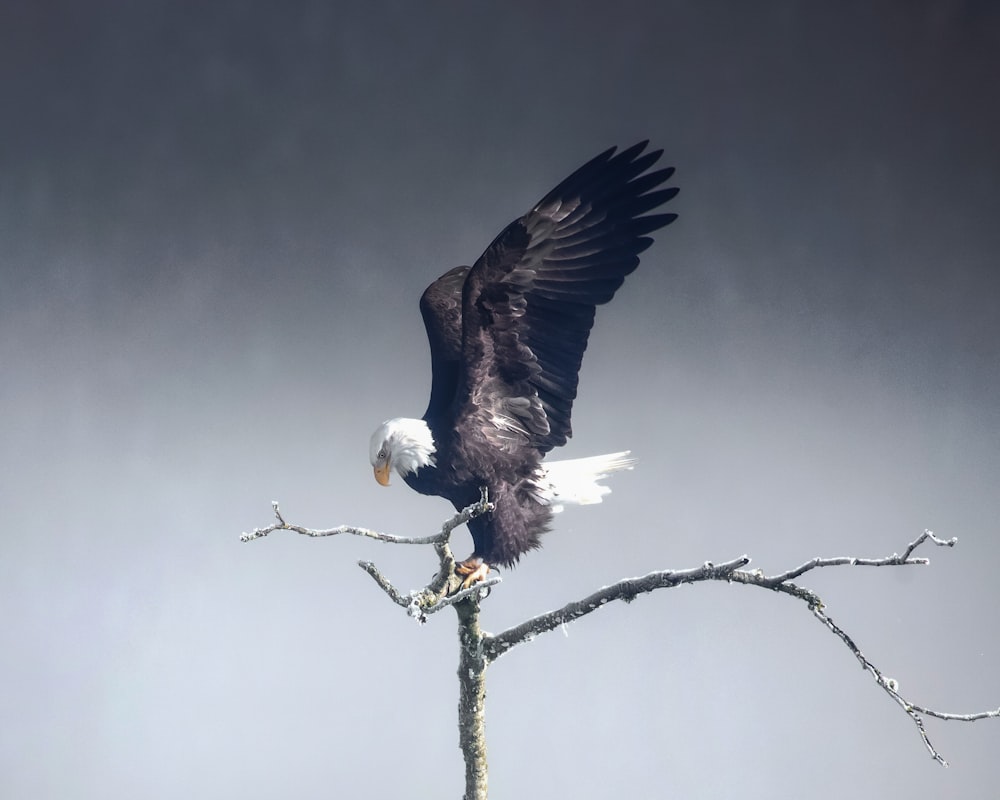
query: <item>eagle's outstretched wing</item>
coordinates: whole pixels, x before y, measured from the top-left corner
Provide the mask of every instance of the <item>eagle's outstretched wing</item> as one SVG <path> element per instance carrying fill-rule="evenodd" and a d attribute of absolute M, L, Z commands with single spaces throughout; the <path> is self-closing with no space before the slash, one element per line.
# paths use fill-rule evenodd
<path fill-rule="evenodd" d="M 467 419 L 494 444 L 508 449 L 528 443 L 543 453 L 566 442 L 571 433 L 571 410 L 577 391 L 579 369 L 598 305 L 608 302 L 639 262 L 638 256 L 653 242 L 647 235 L 675 220 L 676 214 L 643 215 L 674 197 L 677 188 L 659 188 L 673 173 L 672 167 L 646 172 L 661 156 L 661 150 L 644 153 L 646 141 L 615 154 L 613 147 L 585 164 L 548 193 L 529 213 L 509 225 L 491 244 L 464 278 L 461 313 L 462 325 L 461 357 L 452 376 L 457 381 L 452 410 L 458 424 Z M 441 333 L 441 353 L 454 355 L 454 335 Z M 459 280 L 455 270 L 443 277 Z M 435 364 L 435 385 L 440 382 Z"/>

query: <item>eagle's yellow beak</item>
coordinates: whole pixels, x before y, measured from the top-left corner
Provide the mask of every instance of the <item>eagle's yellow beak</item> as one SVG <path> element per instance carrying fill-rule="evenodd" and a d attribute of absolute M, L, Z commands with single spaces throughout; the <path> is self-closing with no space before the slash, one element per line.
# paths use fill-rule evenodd
<path fill-rule="evenodd" d="M 375 480 L 382 486 L 389 486 L 390 484 L 389 476 L 390 470 L 388 463 L 383 464 L 385 465 L 377 465 L 373 468 Z"/>

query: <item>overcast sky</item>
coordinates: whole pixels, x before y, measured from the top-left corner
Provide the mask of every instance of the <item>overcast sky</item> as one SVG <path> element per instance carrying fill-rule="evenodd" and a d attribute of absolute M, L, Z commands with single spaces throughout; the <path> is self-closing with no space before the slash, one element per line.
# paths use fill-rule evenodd
<path fill-rule="evenodd" d="M 996 563 L 1000 555 L 1000 10 L 988 1 L 822 2 L 410 3 L 62 2 L 0 3 L 0 500 L 0 795 L 11 798 L 204 797 L 460 797 L 454 616 L 444 612 L 421 629 L 387 601 L 355 563 L 370 557 L 402 588 L 422 586 L 435 569 L 433 553 L 363 541 L 278 536 L 240 545 L 239 532 L 268 523 L 274 498 L 290 521 L 320 527 L 348 523 L 419 536 L 432 532 L 449 513 L 446 502 L 375 484 L 367 459 L 367 437 L 384 417 L 422 413 L 429 388 L 429 358 L 416 302 L 425 285 L 453 265 L 472 262 L 497 233 L 571 171 L 603 148 L 649 138 L 677 168 L 676 223 L 663 231 L 613 302 L 600 311 L 583 369 L 569 456 L 631 448 L 640 461 L 602 506 L 571 510 L 484 604 L 483 625 L 494 632 L 626 576 L 748 554 L 769 573 L 820 555 L 888 556 L 929 527 L 960 542 L 924 568 L 825 571 L 802 579 L 911 701 L 956 713 L 1000 706 Z M 912 724 L 800 603 L 745 587 L 699 584 L 610 608 L 504 656 L 488 673 L 487 730 L 494 797 L 642 797 L 979 798 L 1000 780 L 1000 722 L 927 723 L 931 738 L 953 765 L 944 771 L 927 756 Z M 472 548 L 464 529 L 454 539 L 459 556 Z"/>

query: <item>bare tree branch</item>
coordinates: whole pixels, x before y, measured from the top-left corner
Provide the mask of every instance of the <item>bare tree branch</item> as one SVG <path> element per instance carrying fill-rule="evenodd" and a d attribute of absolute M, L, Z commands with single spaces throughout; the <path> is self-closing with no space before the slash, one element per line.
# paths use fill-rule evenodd
<path fill-rule="evenodd" d="M 688 583 L 712 580 L 724 580 L 768 589 L 793 596 L 807 603 L 815 616 L 844 643 L 876 681 L 910 717 L 916 726 L 926 748 L 935 761 L 947 767 L 947 762 L 929 741 L 921 714 L 947 720 L 969 721 L 1000 716 L 1000 709 L 966 715 L 948 714 L 917 706 L 899 694 L 897 682 L 885 676 L 862 652 L 847 633 L 826 614 L 821 599 L 812 591 L 792 583 L 791 579 L 817 568 L 839 566 L 919 566 L 929 564 L 929 558 L 912 558 L 913 551 L 927 540 L 938 546 L 954 547 L 958 539 L 941 540 L 927 529 L 908 545 L 902 555 L 896 554 L 879 559 L 849 557 L 815 558 L 793 569 L 768 577 L 759 570 L 749 571 L 740 569 L 751 561 L 746 555 L 718 565 L 708 563 L 695 569 L 658 571 L 639 578 L 624 579 L 579 601 L 531 619 L 494 636 L 484 634 L 483 647 L 488 664 L 515 646 L 568 622 L 589 614 L 614 600 L 630 602 L 639 594 Z"/>
<path fill-rule="evenodd" d="M 359 561 L 359 566 L 366 571 L 393 602 L 407 609 L 409 614 L 420 622 L 426 622 L 426 616 L 474 596 L 485 599 L 492 587 L 502 582 L 501 576 L 495 574 L 480 583 L 448 593 L 434 591 L 431 586 L 419 591 L 414 590 L 405 595 L 393 586 L 371 561 Z"/>
<path fill-rule="evenodd" d="M 908 545 L 902 556 L 896 554 L 880 559 L 870 559 L 851 557 L 815 558 L 793 569 L 766 579 L 767 584 L 772 586 L 789 581 L 814 568 L 836 566 L 873 566 L 928 565 L 929 559 L 925 558 L 911 558 L 911 554 L 919 545 L 928 540 L 939 546 L 953 547 L 957 542 L 957 537 L 947 540 L 943 540 L 937 537 L 929 530 L 925 530 L 920 536 Z"/>
<path fill-rule="evenodd" d="M 352 526 L 340 526 L 329 529 L 314 529 L 287 523 L 282 515 L 277 501 L 271 501 L 276 522 L 264 528 L 256 528 L 250 533 L 244 533 L 240 536 L 242 543 L 262 538 L 277 530 L 285 530 L 311 537 L 323 537 L 344 534 L 356 535 L 394 544 L 434 545 L 440 564 L 439 572 L 424 589 L 402 593 L 369 561 L 360 561 L 359 566 L 366 571 L 393 602 L 405 608 L 412 617 L 423 623 L 428 615 L 475 595 L 487 596 L 491 588 L 501 582 L 499 574 L 466 589 L 461 589 L 461 580 L 455 573 L 456 562 L 450 550 L 449 539 L 454 529 L 475 517 L 493 510 L 495 506 L 489 500 L 484 486 L 479 501 L 457 513 L 443 524 L 439 533 L 424 537 L 403 537 Z"/>
<path fill-rule="evenodd" d="M 947 768 L 948 763 L 935 748 L 930 741 L 922 719 L 913 706 L 898 693 L 898 684 L 895 680 L 888 678 L 871 662 L 864 655 L 846 632 L 834 623 L 832 619 L 823 611 L 821 605 L 812 605 L 811 610 L 815 616 L 823 622 L 834 634 L 838 636 L 851 651 L 867 671 L 872 675 L 876 682 L 908 715 L 914 723 L 925 746 L 933 759 Z"/>
<path fill-rule="evenodd" d="M 1000 708 L 986 711 L 967 714 L 959 714 L 940 712 L 914 704 L 909 707 L 918 713 L 944 720 L 968 722 L 972 722 L 984 719 L 1000 717 Z"/>
<path fill-rule="evenodd" d="M 730 580 L 735 570 L 749 563 L 750 558 L 743 556 L 720 565 L 715 565 L 709 562 L 698 568 L 682 570 L 668 570 L 653 572 L 641 577 L 625 579 L 603 588 L 581 600 L 567 605 L 560 609 L 537 616 L 499 634 L 485 637 L 484 648 L 487 660 L 491 663 L 516 645 L 532 640 L 537 636 L 595 611 L 613 600 L 632 601 L 638 595 L 659 589 L 706 580 Z"/>
<path fill-rule="evenodd" d="M 240 538 L 241 542 L 247 542 L 264 537 L 277 530 L 285 530 L 311 537 L 325 537 L 346 534 L 360 536 L 395 544 L 433 544 L 446 540 L 454 526 L 431 536 L 423 537 L 404 537 L 377 532 L 369 529 L 345 525 L 327 529 L 313 529 L 287 523 L 280 512 L 278 501 L 272 501 L 272 507 L 277 521 L 264 528 L 256 528 L 249 533 L 243 532 Z"/>
<path fill-rule="evenodd" d="M 359 566 L 367 573 L 395 604 L 407 609 L 407 613 L 421 623 L 426 622 L 427 616 L 449 606 L 456 608 L 459 622 L 460 658 L 458 673 L 460 688 L 459 717 L 460 746 L 466 765 L 466 800 L 487 800 L 487 773 L 485 727 L 485 670 L 487 663 L 483 650 L 483 634 L 479 621 L 479 604 L 502 579 L 496 574 L 468 588 L 461 588 L 462 578 L 455 573 L 456 562 L 451 551 L 449 541 L 452 530 L 469 520 L 494 508 L 484 487 L 479 501 L 463 510 L 444 523 L 439 533 L 429 537 L 401 537 L 350 526 L 319 530 L 288 524 L 281 515 L 277 501 L 272 502 L 276 523 L 241 536 L 244 542 L 264 537 L 275 530 L 286 530 L 313 537 L 353 534 L 391 543 L 408 544 L 433 544 L 439 560 L 440 570 L 425 588 L 404 593 L 397 589 L 371 561 L 360 561 Z"/>
<path fill-rule="evenodd" d="M 405 537 L 373 531 L 369 529 L 351 526 L 340 526 L 328 529 L 313 529 L 287 523 L 280 512 L 278 501 L 272 501 L 272 507 L 277 521 L 264 528 L 256 528 L 249 533 L 242 533 L 240 539 L 242 543 L 265 537 L 276 530 L 285 530 L 311 537 L 325 537 L 346 534 L 365 537 L 389 543 L 419 545 L 444 543 L 448 541 L 453 530 L 470 519 L 492 510 L 495 506 L 489 502 L 484 489 L 480 500 L 459 512 L 443 524 L 440 533 L 424 537 Z"/>
<path fill-rule="evenodd" d="M 439 559 L 440 570 L 425 588 L 402 593 L 369 560 L 358 563 L 395 604 L 407 609 L 408 614 L 423 624 L 428 615 L 453 605 L 459 619 L 460 661 L 458 674 L 460 686 L 459 720 L 460 742 L 466 765 L 466 800 L 486 800 L 487 765 L 484 722 L 485 670 L 491 663 L 517 645 L 591 613 L 616 599 L 631 603 L 638 595 L 687 583 L 724 581 L 754 586 L 792 596 L 806 603 L 815 617 L 844 643 L 875 681 L 910 716 L 929 754 L 942 766 L 948 763 L 930 742 L 922 717 L 968 722 L 1000 716 L 1000 709 L 964 714 L 940 712 L 914 704 L 899 693 L 897 681 L 887 677 L 861 651 L 850 636 L 832 620 L 818 594 L 791 581 L 815 569 L 840 566 L 871 567 L 928 565 L 929 559 L 912 555 L 925 542 L 953 548 L 958 539 L 942 540 L 927 529 L 907 546 L 902 553 L 880 558 L 837 557 L 814 558 L 790 570 L 768 576 L 760 570 L 745 570 L 751 559 L 745 555 L 720 564 L 709 562 L 692 569 L 656 571 L 641 577 L 620 580 L 562 608 L 535 617 L 493 636 L 482 631 L 479 621 L 479 604 L 501 580 L 494 574 L 485 581 L 464 589 L 448 542 L 453 529 L 494 508 L 484 491 L 479 501 L 446 520 L 439 533 L 424 537 L 403 537 L 350 526 L 321 530 L 288 524 L 281 515 L 277 502 L 272 503 L 277 522 L 241 536 L 241 541 L 252 541 L 280 529 L 312 537 L 352 534 L 395 544 L 432 544 Z"/>

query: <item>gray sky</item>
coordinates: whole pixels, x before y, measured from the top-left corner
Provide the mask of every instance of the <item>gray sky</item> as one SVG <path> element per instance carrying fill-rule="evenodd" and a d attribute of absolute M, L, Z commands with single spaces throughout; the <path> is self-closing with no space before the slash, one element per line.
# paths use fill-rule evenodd
<path fill-rule="evenodd" d="M 1000 14 L 991 2 L 625 2 L 612 3 L 368 4 L 353 10 L 323 3 L 5 2 L 0 8 L 0 381 L 3 531 L 0 535 L 0 794 L 9 798 L 461 796 L 454 620 L 446 613 L 420 629 L 384 598 L 354 563 L 372 557 L 401 587 L 421 586 L 435 569 L 432 553 L 359 541 L 277 536 L 241 546 L 239 532 L 268 523 L 274 497 L 290 520 L 319 527 L 347 522 L 415 536 L 432 532 L 449 513 L 445 502 L 373 482 L 366 439 L 382 418 L 423 412 L 430 368 L 417 307 L 420 290 L 447 267 L 473 261 L 495 234 L 581 163 L 607 146 L 649 137 L 677 169 L 679 221 L 664 232 L 597 323 L 584 365 L 569 456 L 631 448 L 641 461 L 601 507 L 572 510 L 485 604 L 484 627 L 496 631 L 628 575 L 750 554 L 761 569 L 778 572 L 816 555 L 890 555 L 928 526 L 961 542 L 922 569 L 829 571 L 805 579 L 864 650 L 916 702 L 959 713 L 1000 705 L 1000 651 L 995 634 L 1000 470 L 1000 57 Z M 945 771 L 929 760 L 911 724 L 802 605 L 741 586 L 703 585 L 663 592 L 591 617 L 507 655 L 489 671 L 487 719 L 494 796 L 735 796 L 978 798 L 999 780 L 1000 723 L 928 723 L 931 737 L 953 765 Z M 472 546 L 464 530 L 454 540 L 460 555 Z"/>

